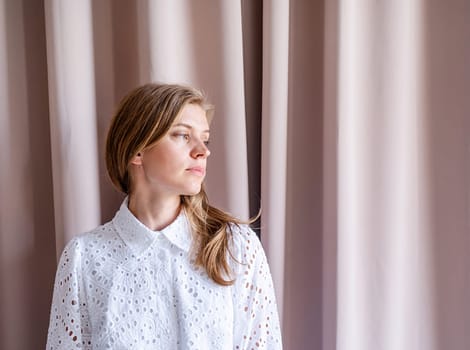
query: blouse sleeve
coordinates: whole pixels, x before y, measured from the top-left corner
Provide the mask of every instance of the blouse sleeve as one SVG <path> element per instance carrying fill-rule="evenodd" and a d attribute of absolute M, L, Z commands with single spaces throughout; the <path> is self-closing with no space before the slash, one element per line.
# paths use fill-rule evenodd
<path fill-rule="evenodd" d="M 234 258 L 239 262 L 235 264 L 236 279 L 233 290 L 234 318 L 234 349 L 258 349 L 275 350 L 282 349 L 282 344 L 279 320 L 272 279 L 264 251 L 256 234 L 247 226 L 233 227 Z"/>
<path fill-rule="evenodd" d="M 79 238 L 73 238 L 65 248 L 61 256 L 57 269 L 53 295 L 48 334 L 47 345 L 46 349 L 50 350 L 63 349 L 91 349 L 91 343 L 90 324 L 83 282 L 81 267 L 81 253 Z"/>

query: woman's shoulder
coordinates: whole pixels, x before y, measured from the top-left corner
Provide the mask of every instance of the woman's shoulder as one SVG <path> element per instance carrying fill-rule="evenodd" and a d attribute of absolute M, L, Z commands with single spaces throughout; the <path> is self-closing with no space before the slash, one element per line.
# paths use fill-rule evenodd
<path fill-rule="evenodd" d="M 234 241 L 240 244 L 249 243 L 251 243 L 251 240 L 255 239 L 259 240 L 258 237 L 251 227 L 247 224 L 242 224 L 231 222 L 229 223 L 228 224 L 228 230 L 229 234 Z"/>
<path fill-rule="evenodd" d="M 63 254 L 71 254 L 79 252 L 82 253 L 86 248 L 86 247 L 91 245 L 95 246 L 101 243 L 107 242 L 111 239 L 116 235 L 112 225 L 112 222 L 110 221 L 95 228 L 91 230 L 80 233 L 74 236 L 65 246 L 63 250 Z"/>
<path fill-rule="evenodd" d="M 258 237 L 251 227 L 247 224 L 243 224 L 229 223 L 229 233 L 232 245 L 232 254 L 238 259 L 242 261 L 251 260 L 250 257 L 256 257 L 259 251 L 263 249 L 260 241 Z"/>

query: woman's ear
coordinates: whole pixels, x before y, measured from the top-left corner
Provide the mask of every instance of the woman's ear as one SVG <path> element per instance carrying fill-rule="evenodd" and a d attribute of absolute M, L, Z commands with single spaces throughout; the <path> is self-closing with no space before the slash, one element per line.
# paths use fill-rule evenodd
<path fill-rule="evenodd" d="M 138 152 L 140 153 L 136 153 L 138 154 L 136 155 L 131 159 L 130 164 L 140 166 L 142 165 L 142 152 Z"/>

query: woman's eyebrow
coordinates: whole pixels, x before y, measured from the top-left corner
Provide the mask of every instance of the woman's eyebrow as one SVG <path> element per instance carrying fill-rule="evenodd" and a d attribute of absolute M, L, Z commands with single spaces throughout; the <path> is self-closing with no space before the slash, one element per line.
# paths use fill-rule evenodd
<path fill-rule="evenodd" d="M 194 128 L 190 125 L 185 123 L 177 123 L 171 126 L 173 127 L 177 127 L 181 126 L 184 127 L 188 129 L 192 129 Z M 202 132 L 207 133 L 211 132 L 210 131 L 208 128 L 207 130 L 203 130 Z"/>

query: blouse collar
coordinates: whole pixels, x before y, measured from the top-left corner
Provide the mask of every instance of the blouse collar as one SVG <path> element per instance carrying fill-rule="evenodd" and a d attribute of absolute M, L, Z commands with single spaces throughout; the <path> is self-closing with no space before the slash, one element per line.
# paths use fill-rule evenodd
<path fill-rule="evenodd" d="M 132 213 L 128 208 L 128 198 L 126 197 L 112 221 L 119 234 L 124 241 L 136 255 L 145 251 L 159 236 L 163 236 L 172 243 L 181 249 L 187 252 L 190 250 L 191 242 L 191 235 L 190 226 L 183 209 L 174 221 L 160 231 L 153 231 L 140 222 Z"/>

